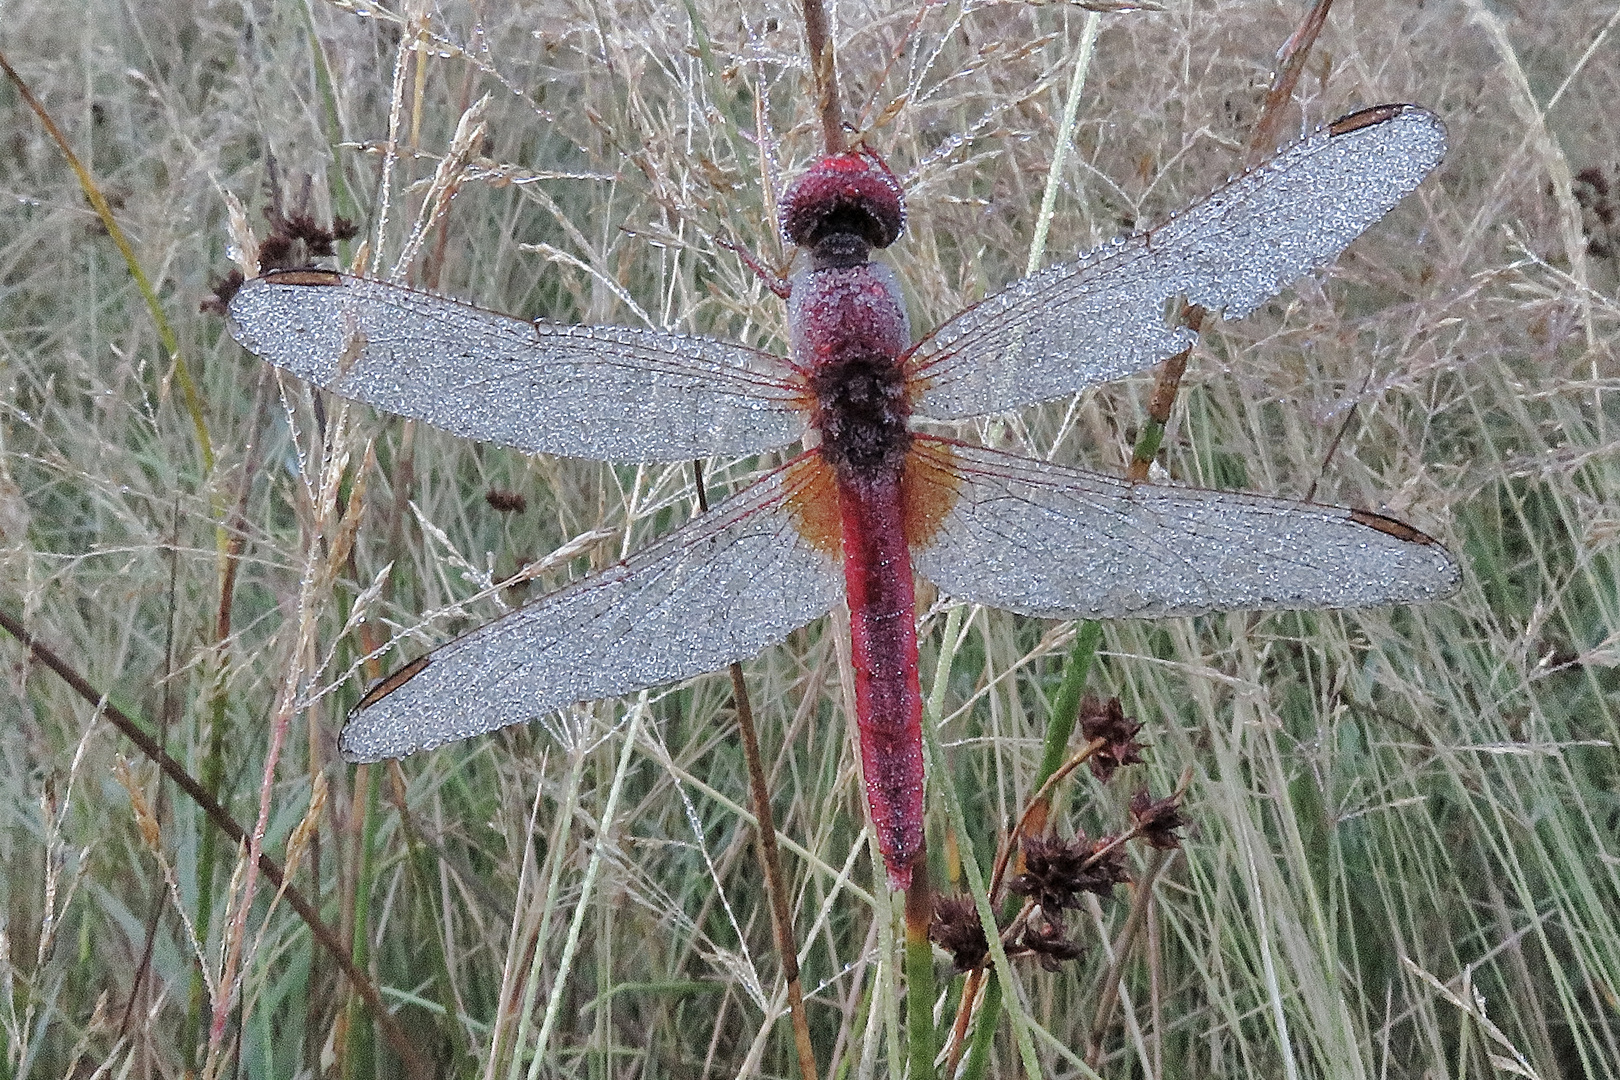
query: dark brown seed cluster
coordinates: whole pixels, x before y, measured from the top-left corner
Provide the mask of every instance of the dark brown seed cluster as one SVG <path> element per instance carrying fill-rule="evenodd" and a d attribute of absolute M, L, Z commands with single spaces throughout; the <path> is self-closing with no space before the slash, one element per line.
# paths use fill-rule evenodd
<path fill-rule="evenodd" d="M 1145 787 L 1136 791 L 1129 803 L 1130 826 L 1122 832 L 1091 839 L 1081 830 L 1070 840 L 1054 834 L 1021 838 L 1021 869 L 1006 882 L 1006 891 L 1024 901 L 1013 920 L 997 927 L 1008 956 L 1032 956 L 1049 970 L 1082 955 L 1084 946 L 1070 935 L 1066 926 L 1067 913 L 1079 909 L 1086 894 L 1108 898 L 1116 886 L 1131 881 L 1125 845 L 1134 841 L 1162 850 L 1180 847 L 1178 831 L 1190 823 L 1181 810 L 1181 792 L 1155 799 Z M 1081 704 L 1079 721 L 1087 742 L 1102 741 L 1089 759 L 1099 781 L 1107 782 L 1121 766 L 1140 763 L 1143 745 L 1135 740 L 1143 725 L 1125 716 L 1118 698 L 1104 699 L 1088 695 Z M 988 944 L 974 905 L 966 896 L 937 900 L 929 938 L 951 954 L 957 972 L 973 970 L 985 964 Z"/>
<path fill-rule="evenodd" d="M 1180 838 L 1175 831 L 1191 823 L 1180 811 L 1180 797 L 1174 794 L 1160 799 L 1153 799 L 1145 788 L 1137 791 L 1131 799 L 1129 810 L 1137 835 L 1154 848 L 1165 850 L 1180 848 Z"/>
<path fill-rule="evenodd" d="M 1077 908 L 1084 892 L 1106 897 L 1115 885 L 1129 881 L 1124 848 L 1113 836 L 1090 841 L 1083 832 L 1070 841 L 1054 835 L 1024 838 L 1023 847 L 1025 871 L 1011 879 L 1008 886 L 1010 892 L 1034 901 L 1049 913 Z"/>
<path fill-rule="evenodd" d="M 1579 171 L 1574 178 L 1573 193 L 1582 211 L 1582 227 L 1585 234 L 1589 253 L 1596 257 L 1620 258 L 1620 189 L 1620 168 L 1606 170 L 1599 167 L 1589 167 Z"/>
<path fill-rule="evenodd" d="M 929 932 L 930 940 L 952 955 L 954 970 L 959 973 L 976 969 L 985 963 L 988 956 L 988 941 L 972 899 L 966 896 L 942 897 L 936 900 Z"/>
<path fill-rule="evenodd" d="M 1106 744 L 1093 754 L 1089 761 L 1092 772 L 1099 781 L 1107 783 L 1120 766 L 1141 763 L 1140 751 L 1145 747 L 1134 739 L 1144 726 L 1125 715 L 1120 701 L 1116 696 L 1105 700 L 1089 694 L 1081 702 L 1079 721 L 1083 738 L 1088 741 L 1102 739 Z"/>
<path fill-rule="evenodd" d="M 514 513 L 521 514 L 525 512 L 527 505 L 526 498 L 521 492 L 507 491 L 492 488 L 486 491 L 485 498 L 489 506 L 500 513 Z"/>
<path fill-rule="evenodd" d="M 336 242 L 352 239 L 358 234 L 358 226 L 344 218 L 336 216 L 330 226 L 322 226 L 308 213 L 300 212 L 285 216 L 268 206 L 265 211 L 273 230 L 260 245 L 260 271 L 301 268 L 311 265 L 314 259 L 334 255 Z"/>

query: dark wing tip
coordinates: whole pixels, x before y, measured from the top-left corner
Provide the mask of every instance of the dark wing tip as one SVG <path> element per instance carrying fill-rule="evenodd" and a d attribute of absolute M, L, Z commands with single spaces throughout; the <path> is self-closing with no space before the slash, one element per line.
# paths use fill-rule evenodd
<path fill-rule="evenodd" d="M 272 270 L 267 272 L 258 280 L 267 284 L 305 286 L 341 286 L 344 282 L 344 276 L 338 272 L 311 268 L 286 270 Z"/>
<path fill-rule="evenodd" d="M 402 751 L 392 752 L 361 747 L 358 743 L 370 741 L 376 730 L 377 718 L 364 716 L 364 711 L 376 705 L 426 669 L 431 661 L 431 654 L 425 654 L 376 681 L 350 712 L 339 734 L 338 743 L 340 753 L 345 760 L 353 763 L 372 762 L 392 757 L 404 757 L 419 748 L 414 743 Z"/>
<path fill-rule="evenodd" d="M 360 711 L 374 705 L 422 672 L 431 662 L 430 655 L 425 654 L 385 676 L 374 683 L 350 713 L 351 718 Z"/>
<path fill-rule="evenodd" d="M 1336 119 L 1327 125 L 1326 130 L 1329 138 L 1339 138 L 1394 122 L 1401 121 L 1423 125 L 1435 132 L 1442 152 L 1446 141 L 1446 129 L 1442 120 L 1433 112 L 1421 106 L 1408 103 L 1386 103 L 1360 110 Z"/>
<path fill-rule="evenodd" d="M 1350 509 L 1348 519 L 1357 524 L 1377 531 L 1398 541 L 1421 548 L 1432 562 L 1426 580 L 1413 595 L 1413 599 L 1435 599 L 1453 593 L 1461 583 L 1461 568 L 1454 557 L 1437 539 L 1401 521 L 1366 510 Z"/>
<path fill-rule="evenodd" d="M 1399 520 L 1365 510 L 1353 509 L 1348 513 L 1351 519 L 1359 524 L 1372 528 L 1403 541 L 1425 545 L 1438 545 L 1434 538 Z"/>

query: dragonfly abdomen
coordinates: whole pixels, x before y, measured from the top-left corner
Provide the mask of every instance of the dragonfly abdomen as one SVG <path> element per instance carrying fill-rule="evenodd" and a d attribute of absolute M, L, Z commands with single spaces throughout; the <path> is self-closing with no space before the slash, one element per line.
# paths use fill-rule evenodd
<path fill-rule="evenodd" d="M 921 752 L 921 701 L 915 621 L 915 597 L 909 547 L 905 535 L 905 509 L 899 472 L 886 472 L 872 477 L 840 476 L 837 483 L 846 589 L 850 613 L 851 652 L 863 769 L 870 812 L 891 885 L 902 890 L 909 885 L 912 864 L 923 845 L 923 766 Z"/>

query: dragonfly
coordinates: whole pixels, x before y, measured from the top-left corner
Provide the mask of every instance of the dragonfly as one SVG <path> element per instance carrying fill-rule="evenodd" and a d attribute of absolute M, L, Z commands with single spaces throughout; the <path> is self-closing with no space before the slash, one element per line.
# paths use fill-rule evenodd
<path fill-rule="evenodd" d="M 1325 266 L 1423 180 L 1445 153 L 1445 126 L 1423 107 L 1391 103 L 1356 112 L 1319 129 L 1166 222 L 1010 284 L 914 340 L 894 269 L 870 256 L 898 240 L 905 220 L 902 184 L 875 150 L 862 145 L 818 158 L 783 194 L 779 227 L 800 263 L 785 283 L 789 355 L 667 330 L 526 321 L 391 283 L 317 269 L 278 271 L 247 282 L 228 305 L 230 332 L 247 350 L 319 388 L 463 436 L 544 454 L 636 463 L 756 455 L 798 444 L 798 452 L 730 497 L 612 567 L 556 591 L 420 656 L 373 685 L 345 720 L 338 747 L 351 762 L 401 757 L 595 700 L 680 681 L 751 658 L 839 604 L 848 604 L 856 716 L 869 817 L 891 886 L 906 889 L 923 848 L 924 789 L 915 576 L 954 599 L 1049 619 L 1161 618 L 1223 611 L 1351 608 L 1440 598 L 1457 587 L 1459 567 L 1441 544 L 1410 525 L 1364 510 L 1169 484 L 1136 483 L 925 432 L 918 425 L 1006 413 L 1140 371 L 1193 345 L 1197 332 L 1165 314 L 1181 303 L 1239 319 L 1300 277 Z"/>

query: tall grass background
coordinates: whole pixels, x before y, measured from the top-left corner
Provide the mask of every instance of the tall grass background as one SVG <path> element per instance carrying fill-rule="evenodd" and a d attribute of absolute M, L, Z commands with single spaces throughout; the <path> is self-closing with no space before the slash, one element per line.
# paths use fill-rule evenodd
<path fill-rule="evenodd" d="M 228 268 L 227 196 L 262 207 L 270 154 L 293 195 L 309 176 L 316 211 L 354 216 L 390 267 L 465 106 L 488 93 L 485 169 L 467 179 L 411 279 L 523 317 L 673 327 L 784 349 L 784 308 L 717 238 L 778 258 L 774 195 L 818 150 L 794 5 L 578 0 L 435 6 L 407 27 L 397 4 L 41 2 L 0 5 L 0 44 L 108 195 L 179 339 L 171 358 L 123 262 L 48 135 L 9 83 L 0 92 L 0 605 L 151 731 L 245 823 L 266 812 L 266 851 L 283 859 L 298 823 L 296 886 L 347 933 L 410 1037 L 449 1076 L 791 1076 L 793 1056 L 725 675 L 599 704 L 391 765 L 358 770 L 336 759 L 334 733 L 370 674 L 361 657 L 393 638 L 387 666 L 630 551 L 694 513 L 692 470 L 525 456 L 316 396 L 243 352 L 198 304 Z M 1418 101 L 1445 118 L 1452 148 L 1436 174 L 1337 262 L 1246 319 L 1205 329 L 1159 461 L 1173 479 L 1382 509 L 1442 538 L 1465 567 L 1461 592 L 1425 607 L 1109 624 L 1092 684 L 1147 724 L 1148 761 L 1112 785 L 1067 788 L 1060 828 L 1113 829 L 1134 785 L 1165 793 L 1190 766 L 1187 844 L 1160 880 L 1096 1072 L 1107 1077 L 1614 1077 L 1620 1074 L 1620 800 L 1617 796 L 1620 268 L 1583 169 L 1616 174 L 1620 39 L 1613 3 L 1341 2 L 1316 49 L 1287 123 L 1297 131 L 1378 101 Z M 243 877 L 234 848 L 84 701 L 9 638 L 0 639 L 0 1058 L 5 1076 L 395 1075 L 396 1057 L 295 914 L 261 881 L 240 931 L 240 984 L 209 1065 L 210 1024 Z M 921 330 L 1024 272 L 1085 13 L 1060 4 L 869 2 L 832 9 L 847 111 L 904 178 L 907 234 L 891 252 Z M 821 1069 L 832 1076 L 897 1075 L 895 913 L 868 841 L 832 626 L 824 619 L 746 665 L 764 741 Z M 1050 227 L 1048 262 L 1163 218 L 1236 171 L 1272 62 L 1301 13 L 1292 2 L 1171 2 L 1164 12 L 1105 16 Z M 981 863 L 1027 797 L 1072 627 L 977 609 L 945 678 L 942 735 Z M 979 426 L 978 435 L 1035 455 L 1120 472 L 1152 386 L 1152 373 Z M 1079 1076 L 1126 894 L 1078 922 L 1088 955 L 1056 972 L 1019 968 L 1046 1075 Z M 947 602 L 930 595 L 921 629 L 928 694 Z M 400 126 L 387 226 L 376 236 L 391 112 Z M 709 462 L 710 493 L 735 489 L 761 462 Z M 585 536 L 524 590 L 491 585 Z M 1019 1059 L 1004 1032 L 991 1072 L 1016 1076 Z M 490 489 L 523 494 L 523 513 L 494 510 Z M 944 888 L 944 813 L 928 821 Z"/>

